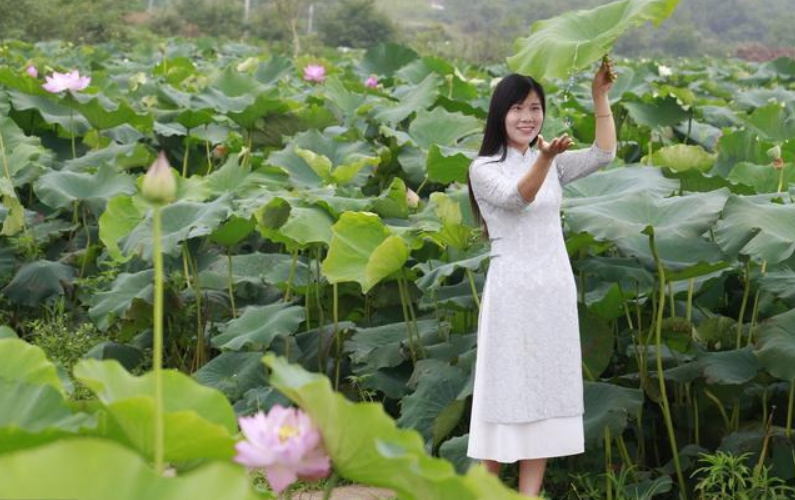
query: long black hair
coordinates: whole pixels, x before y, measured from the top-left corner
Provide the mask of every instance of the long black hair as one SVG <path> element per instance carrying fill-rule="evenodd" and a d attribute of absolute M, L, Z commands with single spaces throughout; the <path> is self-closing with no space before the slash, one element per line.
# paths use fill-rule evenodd
<path fill-rule="evenodd" d="M 542 85 L 531 77 L 514 73 L 503 78 L 495 88 L 490 101 L 489 109 L 484 130 L 484 136 L 478 156 L 491 156 L 502 152 L 501 158 L 495 161 L 501 162 L 505 160 L 507 156 L 508 137 L 505 128 L 505 118 L 511 107 L 515 104 L 524 102 L 531 92 L 535 92 L 539 97 L 544 115 L 546 117 L 545 94 Z M 475 221 L 483 227 L 485 238 L 489 237 L 487 225 L 483 219 L 480 210 L 473 193 L 471 182 L 468 174 L 469 197 Z M 529 145 L 534 146 L 537 141 L 537 135 Z"/>

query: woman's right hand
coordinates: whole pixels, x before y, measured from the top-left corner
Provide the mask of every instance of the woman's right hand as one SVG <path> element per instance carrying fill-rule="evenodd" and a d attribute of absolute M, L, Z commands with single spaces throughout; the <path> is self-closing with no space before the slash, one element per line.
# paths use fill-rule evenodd
<path fill-rule="evenodd" d="M 546 142 L 541 134 L 538 135 L 537 142 L 537 146 L 539 151 L 542 156 L 551 161 L 556 155 L 565 151 L 573 144 L 573 140 L 565 132 L 564 134 L 554 139 L 550 142 Z"/>

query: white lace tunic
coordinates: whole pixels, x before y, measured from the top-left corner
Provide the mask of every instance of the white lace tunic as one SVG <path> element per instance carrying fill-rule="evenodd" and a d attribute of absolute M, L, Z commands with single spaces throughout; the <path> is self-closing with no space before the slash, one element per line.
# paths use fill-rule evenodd
<path fill-rule="evenodd" d="M 476 158 L 470 167 L 470 178 L 474 195 L 490 233 L 491 257 L 482 299 L 478 330 L 478 346 L 468 456 L 508 462 L 526 458 L 558 456 L 582 452 L 583 391 L 576 287 L 563 236 L 560 214 L 563 186 L 604 166 L 614 157 L 614 152 L 601 150 L 594 144 L 590 148 L 562 153 L 556 157 L 541 188 L 532 202 L 525 202 L 518 190 L 518 180 L 535 162 L 537 151 L 529 148 L 524 154 L 510 147 L 505 162 L 499 162 L 501 155 Z M 573 431 L 568 442 L 554 438 L 557 433 L 567 433 Z"/>

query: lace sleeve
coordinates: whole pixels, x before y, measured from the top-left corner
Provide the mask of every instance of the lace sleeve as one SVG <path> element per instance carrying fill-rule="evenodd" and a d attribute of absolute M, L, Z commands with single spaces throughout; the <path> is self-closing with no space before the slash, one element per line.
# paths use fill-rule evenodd
<path fill-rule="evenodd" d="M 600 168 L 608 164 L 615 157 L 616 153 L 615 149 L 611 151 L 601 149 L 594 142 L 591 147 L 573 151 L 567 151 L 557 156 L 556 161 L 558 175 L 561 186 L 563 186 L 597 171 Z"/>
<path fill-rule="evenodd" d="M 474 194 L 478 200 L 483 200 L 497 207 L 510 210 L 521 210 L 531 203 L 523 198 L 518 189 L 518 182 L 504 176 L 496 163 L 476 160 L 469 168 L 469 175 Z"/>

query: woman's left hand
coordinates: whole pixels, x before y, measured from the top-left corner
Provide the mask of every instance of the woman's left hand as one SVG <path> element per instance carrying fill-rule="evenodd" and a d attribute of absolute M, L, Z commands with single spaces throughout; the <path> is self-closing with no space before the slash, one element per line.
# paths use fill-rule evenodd
<path fill-rule="evenodd" d="M 612 87 L 617 75 L 614 70 L 612 61 L 606 56 L 602 59 L 602 63 L 593 80 L 592 85 L 592 95 L 596 98 L 597 96 L 606 95 Z"/>

